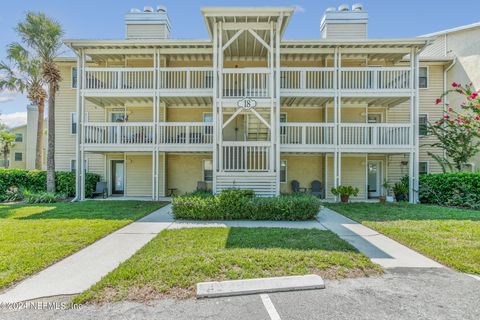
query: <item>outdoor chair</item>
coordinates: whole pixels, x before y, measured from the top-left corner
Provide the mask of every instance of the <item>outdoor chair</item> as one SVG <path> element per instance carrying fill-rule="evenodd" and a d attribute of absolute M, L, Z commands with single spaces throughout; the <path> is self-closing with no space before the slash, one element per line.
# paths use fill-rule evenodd
<path fill-rule="evenodd" d="M 291 183 L 291 187 L 293 192 L 296 193 L 302 192 L 306 192 L 306 188 L 300 187 L 300 183 L 296 180 L 292 180 Z"/>
<path fill-rule="evenodd" d="M 197 191 L 208 191 L 207 183 L 204 181 L 198 181 L 197 184 Z"/>
<path fill-rule="evenodd" d="M 104 199 L 107 197 L 107 183 L 105 182 L 97 182 L 96 184 L 96 188 L 94 192 L 92 193 L 92 197 L 99 195 L 102 195 L 103 200 Z"/>
<path fill-rule="evenodd" d="M 311 189 L 310 193 L 313 195 L 318 197 L 321 198 L 323 197 L 322 183 L 320 181 L 316 180 L 315 180 L 311 182 Z"/>

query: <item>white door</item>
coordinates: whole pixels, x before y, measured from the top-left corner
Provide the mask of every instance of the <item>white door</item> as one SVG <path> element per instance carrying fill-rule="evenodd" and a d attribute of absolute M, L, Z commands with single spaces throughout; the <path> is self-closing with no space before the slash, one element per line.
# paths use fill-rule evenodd
<path fill-rule="evenodd" d="M 369 198 L 373 198 L 378 197 L 381 195 L 382 189 L 381 191 L 382 185 L 381 181 L 382 177 L 382 162 L 380 161 L 369 161 L 368 164 L 368 194 Z"/>

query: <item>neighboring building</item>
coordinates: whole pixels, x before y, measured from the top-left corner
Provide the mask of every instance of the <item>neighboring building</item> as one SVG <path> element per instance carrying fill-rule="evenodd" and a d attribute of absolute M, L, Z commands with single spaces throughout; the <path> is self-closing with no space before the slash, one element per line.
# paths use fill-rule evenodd
<path fill-rule="evenodd" d="M 11 149 L 9 157 L 9 168 L 26 169 L 31 170 L 35 169 L 36 145 L 38 112 L 38 108 L 33 105 L 27 106 L 27 124 L 20 126 L 8 130 L 15 135 L 15 144 Z M 44 119 L 44 136 L 42 160 L 42 169 L 46 169 L 47 132 L 47 121 Z"/>
<path fill-rule="evenodd" d="M 80 190 L 84 188 L 82 171 L 98 172 L 108 184 L 110 194 L 158 198 L 174 192 L 180 194 L 195 190 L 198 181 L 206 181 L 215 193 L 227 188 L 248 188 L 266 196 L 292 191 L 292 181 L 297 180 L 302 188 L 308 188 L 313 180 L 321 181 L 327 198 L 332 199 L 331 188 L 338 185 L 351 185 L 361 189 L 357 199 L 377 198 L 383 191 L 381 186 L 384 179 L 394 182 L 409 174 L 411 202 L 418 201 L 418 177 L 421 172 L 441 170 L 426 153 L 443 151 L 423 147 L 426 120 L 440 118 L 443 111 L 434 102 L 444 91 L 443 73 L 453 61 L 451 56 L 421 59 L 421 51 L 436 39 L 426 37 L 402 39 L 371 39 L 367 37 L 368 15 L 361 6 L 345 7 L 327 9 L 321 23 L 319 39 L 299 40 L 283 40 L 283 34 L 294 11 L 290 8 L 205 8 L 201 10 L 209 33 L 209 40 L 186 40 L 170 39 L 170 22 L 165 8 L 130 11 L 126 16 L 126 40 L 66 40 L 66 44 L 76 52 L 78 59 L 58 59 L 63 79 L 56 100 L 56 169 L 76 171 Z"/>

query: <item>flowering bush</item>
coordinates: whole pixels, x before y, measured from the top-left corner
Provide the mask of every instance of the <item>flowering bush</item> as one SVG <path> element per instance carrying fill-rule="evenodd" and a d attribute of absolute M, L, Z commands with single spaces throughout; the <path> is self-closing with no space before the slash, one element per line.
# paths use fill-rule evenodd
<path fill-rule="evenodd" d="M 442 167 L 444 172 L 448 169 L 461 171 L 464 165 L 474 156 L 480 151 L 480 113 L 480 99 L 479 92 L 474 90 L 471 85 L 463 86 L 454 82 L 451 89 L 446 92 L 434 102 L 438 105 L 445 101 L 446 96 L 451 93 L 462 95 L 465 101 L 455 108 L 446 102 L 443 117 L 434 123 L 429 125 L 429 132 L 437 138 L 437 141 L 430 146 L 442 148 L 446 154 L 446 158 L 435 154 L 429 153 Z"/>

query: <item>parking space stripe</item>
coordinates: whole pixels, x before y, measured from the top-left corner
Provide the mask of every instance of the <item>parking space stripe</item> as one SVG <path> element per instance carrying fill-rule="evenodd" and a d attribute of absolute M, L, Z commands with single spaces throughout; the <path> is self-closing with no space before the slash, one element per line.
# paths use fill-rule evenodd
<path fill-rule="evenodd" d="M 260 296 L 265 307 L 269 315 L 271 320 L 281 320 L 281 319 L 272 302 L 270 298 L 267 294 L 261 294 Z"/>

